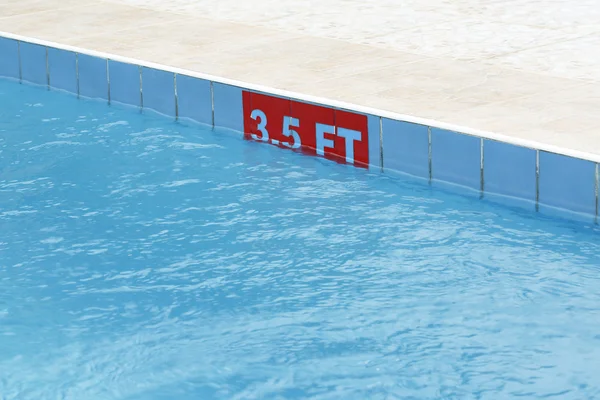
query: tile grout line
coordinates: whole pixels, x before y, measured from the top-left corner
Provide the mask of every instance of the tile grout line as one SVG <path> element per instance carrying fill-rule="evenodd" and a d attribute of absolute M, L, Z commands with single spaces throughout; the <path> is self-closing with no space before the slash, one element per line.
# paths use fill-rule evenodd
<path fill-rule="evenodd" d="M 174 92 L 175 110 L 175 118 L 176 122 L 179 118 L 178 101 L 177 81 L 177 75 L 175 72 L 173 75 Z"/>
<path fill-rule="evenodd" d="M 597 198 L 600 196 L 600 185 L 600 164 L 596 162 L 596 180 L 595 184 L 596 188 L 596 217 L 595 221 L 597 225 L 598 221 L 599 217 L 600 219 L 600 210 L 597 209 L 600 207 L 600 199 Z"/>
<path fill-rule="evenodd" d="M 140 99 L 140 103 L 139 108 L 140 106 L 140 112 L 142 111 L 144 106 L 143 103 L 143 75 L 142 77 L 143 72 L 143 68 L 142 66 L 138 66 L 139 76 L 139 83 Z"/>
<path fill-rule="evenodd" d="M 484 139 L 480 137 L 480 198 L 484 198 L 484 187 L 485 189 L 484 182 Z"/>
<path fill-rule="evenodd" d="M 211 106 L 211 122 L 213 130 L 215 129 L 215 115 L 214 96 L 214 85 L 213 81 L 210 81 L 210 86 Z"/>
<path fill-rule="evenodd" d="M 536 149 L 536 167 L 535 171 L 536 177 L 536 186 L 535 208 L 539 213 L 539 207 L 540 195 L 539 191 L 540 187 L 540 151 Z"/>
<path fill-rule="evenodd" d="M 50 90 L 50 77 L 49 58 L 49 50 L 47 46 L 45 48 L 46 72 L 46 76 L 47 90 Z"/>
<path fill-rule="evenodd" d="M 384 170 L 384 157 L 383 136 L 383 118 L 379 116 L 379 137 L 380 163 L 380 170 L 383 174 Z"/>
<path fill-rule="evenodd" d="M 80 98 L 80 88 L 79 69 L 79 53 L 75 53 L 75 57 L 76 77 L 76 82 L 77 98 Z"/>
<path fill-rule="evenodd" d="M 111 104 L 111 93 L 110 76 L 109 61 L 110 60 L 106 59 L 106 67 L 107 87 L 107 94 L 108 104 Z"/>
<path fill-rule="evenodd" d="M 429 183 L 433 182 L 432 181 L 433 174 L 432 167 L 432 138 L 431 127 L 429 126 L 427 127 L 428 137 L 428 165 Z"/>
<path fill-rule="evenodd" d="M 21 42 L 19 41 L 17 41 L 17 50 L 19 69 L 19 83 L 23 84 L 22 83 L 22 70 L 21 51 L 21 45 L 20 47 Z"/>

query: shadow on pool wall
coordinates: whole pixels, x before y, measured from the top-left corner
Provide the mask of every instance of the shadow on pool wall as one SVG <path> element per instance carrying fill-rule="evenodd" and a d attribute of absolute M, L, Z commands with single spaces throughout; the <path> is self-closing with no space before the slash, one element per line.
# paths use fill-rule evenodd
<path fill-rule="evenodd" d="M 81 97 L 98 99 L 153 111 L 174 119 L 187 119 L 214 127 L 245 133 L 245 138 L 377 171 L 406 174 L 426 180 L 433 185 L 459 188 L 480 197 L 513 206 L 597 224 L 599 215 L 599 156 L 590 155 L 585 159 L 505 142 L 489 138 L 391 118 L 374 113 L 366 113 L 282 95 L 276 90 L 255 90 L 252 85 L 232 84 L 225 79 L 200 77 L 193 73 L 126 59 L 72 48 L 0 36 L 0 76 L 68 92 Z"/>

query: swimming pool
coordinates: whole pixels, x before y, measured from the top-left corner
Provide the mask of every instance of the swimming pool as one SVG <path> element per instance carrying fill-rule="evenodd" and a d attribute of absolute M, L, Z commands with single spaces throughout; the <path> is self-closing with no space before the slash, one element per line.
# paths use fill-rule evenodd
<path fill-rule="evenodd" d="M 131 108 L 113 106 L 0 79 L 0 391 L 3 399 L 301 399 L 356 399 L 543 398 L 580 399 L 600 396 L 598 333 L 600 247 L 597 227 L 503 207 L 467 195 L 432 188 L 422 181 L 388 176 L 251 142 L 229 132 L 175 122 Z"/>

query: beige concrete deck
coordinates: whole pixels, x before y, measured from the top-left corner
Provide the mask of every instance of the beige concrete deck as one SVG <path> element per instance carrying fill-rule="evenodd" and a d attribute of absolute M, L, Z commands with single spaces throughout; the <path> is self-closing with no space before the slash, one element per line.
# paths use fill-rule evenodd
<path fill-rule="evenodd" d="M 263 85 L 431 119 L 600 155 L 600 9 L 597 0 L 540 0 L 527 2 L 512 0 L 373 0 L 369 1 L 349 0 L 194 0 L 0 0 L 0 30 L 41 39 L 154 62 Z"/>

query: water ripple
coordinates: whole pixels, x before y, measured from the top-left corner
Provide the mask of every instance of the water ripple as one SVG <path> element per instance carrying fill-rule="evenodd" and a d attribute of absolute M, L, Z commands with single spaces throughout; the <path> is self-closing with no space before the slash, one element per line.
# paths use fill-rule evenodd
<path fill-rule="evenodd" d="M 600 291 L 600 231 L 574 223 L 538 218 L 464 196 L 433 190 L 420 182 L 382 176 L 267 146 L 248 143 L 228 133 L 209 131 L 29 87 L 0 81 L 0 93 L 10 89 L 16 95 L 0 99 L 0 386 L 2 399 L 341 399 L 559 398 L 575 400 L 600 397 L 600 381 L 595 372 L 600 356 Z"/>

